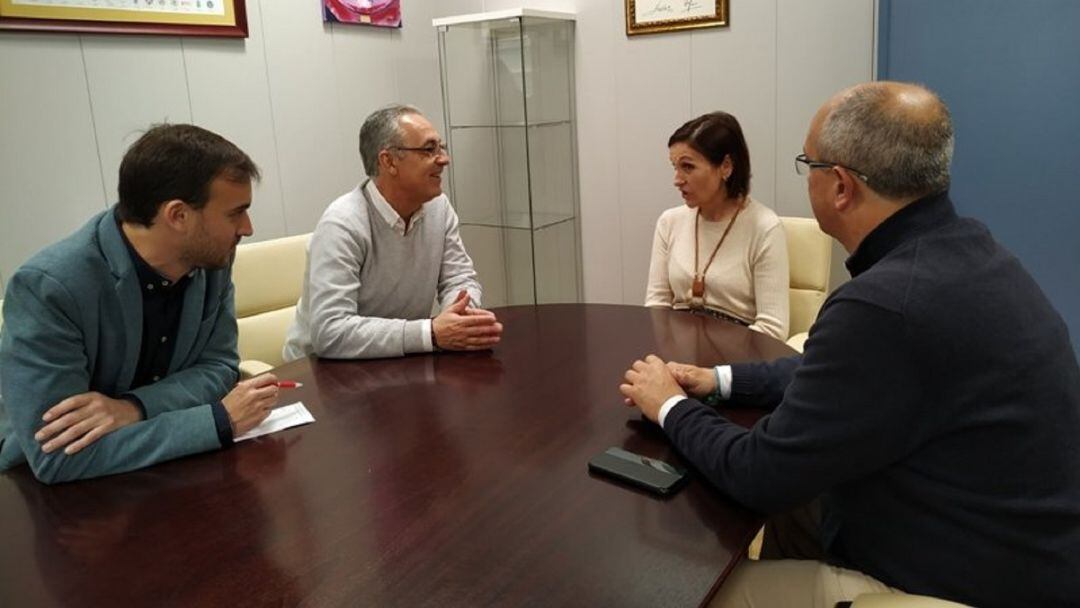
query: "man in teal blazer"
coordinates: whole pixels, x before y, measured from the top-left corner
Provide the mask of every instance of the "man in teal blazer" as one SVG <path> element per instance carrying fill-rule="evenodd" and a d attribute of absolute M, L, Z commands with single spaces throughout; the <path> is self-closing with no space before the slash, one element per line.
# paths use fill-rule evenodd
<path fill-rule="evenodd" d="M 0 471 L 27 462 L 38 480 L 53 483 L 130 471 L 170 459 L 222 447 L 263 420 L 275 402 L 278 389 L 269 375 L 237 384 L 237 334 L 230 266 L 237 242 L 253 232 L 247 211 L 251 203 L 251 181 L 258 178 L 258 169 L 246 154 L 218 135 L 192 125 L 159 125 L 146 132 L 125 154 L 120 170 L 118 206 L 98 214 L 72 235 L 40 251 L 15 272 L 6 290 L 0 336 Z"/>

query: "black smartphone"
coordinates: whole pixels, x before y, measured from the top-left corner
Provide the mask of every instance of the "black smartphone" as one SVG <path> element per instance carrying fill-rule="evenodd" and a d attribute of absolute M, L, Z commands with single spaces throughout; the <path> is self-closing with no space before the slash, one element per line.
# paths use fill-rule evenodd
<path fill-rule="evenodd" d="M 669 495 L 678 490 L 687 478 L 688 474 L 686 470 L 655 459 L 650 458 L 616 447 L 612 447 L 591 459 L 588 465 L 589 471 L 609 476 L 646 490 L 663 495 Z"/>

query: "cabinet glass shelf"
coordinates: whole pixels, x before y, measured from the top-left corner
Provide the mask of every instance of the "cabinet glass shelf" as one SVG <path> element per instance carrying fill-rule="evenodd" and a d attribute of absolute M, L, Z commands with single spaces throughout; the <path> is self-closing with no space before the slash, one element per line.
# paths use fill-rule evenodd
<path fill-rule="evenodd" d="M 474 217 L 467 220 L 459 218 L 461 226 L 478 226 L 519 230 L 537 230 L 554 226 L 561 223 L 575 221 L 575 217 L 569 214 L 549 213 L 536 213 L 518 212 L 486 217 Z"/>
<path fill-rule="evenodd" d="M 556 126 L 569 124 L 570 120 L 563 120 L 561 121 L 551 121 L 527 124 L 523 122 L 503 124 L 458 124 L 450 125 L 450 130 L 485 128 L 515 128 Z"/>

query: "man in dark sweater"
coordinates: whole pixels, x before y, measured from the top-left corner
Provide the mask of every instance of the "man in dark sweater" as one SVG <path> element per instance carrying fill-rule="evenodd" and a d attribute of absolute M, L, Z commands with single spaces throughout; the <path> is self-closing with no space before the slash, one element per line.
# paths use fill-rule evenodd
<path fill-rule="evenodd" d="M 680 453 L 718 488 L 753 509 L 779 515 L 819 498 L 822 561 L 789 559 L 748 562 L 738 567 L 714 599 L 715 606 L 828 606 L 867 591 L 925 594 L 980 606 L 1074 606 L 1080 603 L 1080 374 L 1065 324 L 1019 261 L 995 241 L 982 223 L 958 217 L 947 194 L 953 135 L 948 109 L 934 93 L 914 85 L 880 82 L 854 86 L 831 99 L 815 115 L 796 167 L 807 179 L 812 206 L 819 225 L 852 253 L 846 263 L 853 278 L 827 298 L 800 358 L 706 369 L 662 361 L 654 356 L 635 362 L 620 390 L 651 419 L 660 423 Z M 774 410 L 748 432 L 683 392 Z"/>

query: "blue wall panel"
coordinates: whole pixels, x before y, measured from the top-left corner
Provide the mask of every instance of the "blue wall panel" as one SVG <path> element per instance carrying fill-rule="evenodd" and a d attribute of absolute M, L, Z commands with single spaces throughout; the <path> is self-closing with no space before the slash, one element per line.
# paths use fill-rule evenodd
<path fill-rule="evenodd" d="M 1080 354 L 1080 2 L 1074 0 L 880 0 L 879 79 L 922 82 L 940 94 L 952 111 L 957 142 L 953 165 L 952 197 L 961 213 L 985 221 L 997 238 L 1019 257 L 1067 321 L 1074 346 Z"/>

